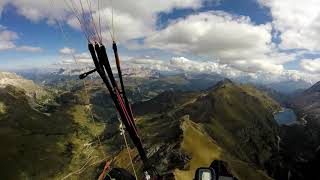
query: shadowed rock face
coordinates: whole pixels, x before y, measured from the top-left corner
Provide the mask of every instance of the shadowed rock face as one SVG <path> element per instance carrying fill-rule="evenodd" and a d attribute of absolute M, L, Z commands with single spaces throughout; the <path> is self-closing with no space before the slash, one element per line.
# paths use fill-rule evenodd
<path fill-rule="evenodd" d="M 310 88 L 309 89 L 304 92 L 306 93 L 313 93 L 320 92 L 320 81 L 318 82 Z"/>
<path fill-rule="evenodd" d="M 307 115 L 306 116 L 306 120 L 316 120 L 316 119 L 320 120 L 320 82 L 318 82 L 310 88 L 303 92 L 300 96 L 296 97 L 291 101 L 291 105 L 296 109 L 297 109 L 301 116 Z M 319 124 L 320 126 L 320 121 Z"/>
<path fill-rule="evenodd" d="M 291 105 L 298 113 L 299 117 L 307 122 L 307 124 L 304 129 L 305 129 L 306 133 L 309 134 L 306 138 L 312 141 L 312 151 L 316 151 L 315 150 L 320 144 L 320 82 L 318 82 L 299 96 L 295 98 L 291 101 Z"/>
<path fill-rule="evenodd" d="M 270 161 L 271 169 L 274 169 L 273 172 L 277 178 L 275 179 L 282 179 L 287 177 L 289 170 L 294 180 L 295 179 L 319 179 L 318 167 L 320 167 L 319 158 L 319 150 L 317 150 L 320 144 L 320 82 L 319 82 L 296 97 L 293 97 L 289 104 L 297 113 L 299 118 L 307 122 L 305 125 L 301 125 L 285 126 L 281 127 L 281 135 L 280 152 L 275 154 Z"/>

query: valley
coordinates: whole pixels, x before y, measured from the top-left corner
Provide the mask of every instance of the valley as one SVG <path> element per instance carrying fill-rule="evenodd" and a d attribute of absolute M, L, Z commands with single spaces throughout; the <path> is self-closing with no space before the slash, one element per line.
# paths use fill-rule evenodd
<path fill-rule="evenodd" d="M 0 0 L 0 180 L 198 180 L 320 180 L 320 55 L 320 10 L 320 0 L 160 0 L 37 0 Z"/>
<path fill-rule="evenodd" d="M 267 92 L 259 91 L 252 85 L 239 84 L 226 79 L 217 78 L 209 76 L 201 82 L 202 76 L 185 76 L 175 75 L 156 78 L 126 78 L 128 92 L 136 118 L 136 122 L 145 148 L 151 161 L 162 175 L 179 179 L 192 179 L 196 168 L 203 166 L 209 166 L 212 160 L 219 159 L 228 162 L 231 170 L 239 179 L 273 179 L 277 174 L 268 164 L 275 166 L 272 160 L 277 154 L 278 135 L 281 136 L 281 150 L 293 157 L 298 156 L 293 153 L 299 151 L 291 142 L 293 136 L 291 129 L 304 127 L 288 126 L 278 126 L 273 114 L 281 110 L 281 105 L 269 96 Z M 83 82 L 72 78 L 64 77 L 54 82 L 47 82 L 38 84 L 36 89 L 46 94 L 45 98 L 38 98 L 30 93 L 28 86 L 15 86 L 9 83 L 0 87 L 0 133 L 1 147 L 7 147 L 1 150 L 1 173 L 5 179 L 23 179 L 27 178 L 38 179 L 77 179 L 81 178 L 90 179 L 96 179 L 105 159 L 113 159 L 113 166 L 123 167 L 132 172 L 123 138 L 120 134 L 118 118 L 107 92 L 97 79 L 86 80 L 86 87 Z M 142 162 L 129 139 L 130 150 L 138 176 L 142 176 Z M 309 141 L 300 140 L 309 146 L 301 146 L 304 152 L 310 152 Z M 26 81 L 34 87 L 33 81 Z M 307 115 L 308 125 L 312 124 Z M 33 166 L 27 166 L 31 161 Z M 283 162 L 292 165 L 293 162 Z M 296 150 L 290 153 L 289 149 Z"/>

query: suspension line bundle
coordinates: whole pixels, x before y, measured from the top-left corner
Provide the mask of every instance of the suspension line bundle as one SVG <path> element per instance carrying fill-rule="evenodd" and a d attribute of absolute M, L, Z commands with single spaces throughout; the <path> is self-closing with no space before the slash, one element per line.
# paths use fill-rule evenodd
<path fill-rule="evenodd" d="M 95 69 L 88 72 L 80 75 L 80 79 L 82 79 L 94 72 L 97 72 L 109 91 L 110 96 L 120 116 L 122 121 L 125 126 L 128 133 L 133 143 L 137 149 L 142 160 L 144 164 L 147 164 L 147 157 L 140 138 L 138 132 L 133 116 L 132 110 L 125 92 L 120 63 L 116 42 L 113 42 L 113 48 L 115 56 L 117 68 L 121 86 L 121 92 L 120 90 L 114 76 L 108 57 L 106 49 L 104 45 L 97 42 L 95 44 L 89 43 L 88 45 L 88 49 L 90 53 L 95 66 Z"/>
<path fill-rule="evenodd" d="M 118 85 L 109 60 L 106 48 L 103 43 L 103 39 L 101 27 L 100 0 L 98 0 L 98 23 L 95 23 L 93 14 L 92 13 L 92 9 L 91 0 L 64 0 L 69 9 L 75 17 L 88 42 L 88 48 L 95 67 L 94 69 L 79 75 L 79 79 L 84 79 L 96 71 L 108 90 L 110 96 L 123 124 L 140 156 L 144 166 L 144 174 L 153 174 L 157 176 L 157 172 L 149 163 L 139 135 L 130 104 L 126 94 L 125 87 L 122 75 L 121 65 L 119 55 L 117 44 L 115 40 L 114 26 L 113 21 L 113 13 L 112 0 L 111 0 L 112 26 L 108 25 L 112 30 L 108 27 L 112 40 L 112 47 L 115 59 L 115 61 L 120 87 Z M 108 170 L 109 165 L 107 162 L 101 177 L 105 176 L 107 170 Z M 133 160 L 129 154 L 131 162 Z M 126 138 L 125 141 L 128 149 Z M 125 139 L 125 134 L 123 134 L 122 133 Z M 80 1 L 77 3 L 74 1 Z M 83 1 L 86 1 L 86 5 Z M 87 8 L 84 6 L 87 5 Z"/>

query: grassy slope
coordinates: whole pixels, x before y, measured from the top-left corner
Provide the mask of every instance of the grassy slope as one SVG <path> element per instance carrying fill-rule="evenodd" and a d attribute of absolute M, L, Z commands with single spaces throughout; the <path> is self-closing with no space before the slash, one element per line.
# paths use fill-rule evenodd
<path fill-rule="evenodd" d="M 97 146 L 91 141 L 95 139 L 95 136 L 101 134 L 104 128 L 101 124 L 96 122 L 94 124 L 89 116 L 87 107 L 77 105 L 71 108 L 66 112 L 70 113 L 73 117 L 74 122 L 78 125 L 77 129 L 79 130 L 67 136 L 69 137 L 63 141 L 59 142 L 60 146 L 66 143 L 72 143 L 73 148 L 72 153 L 70 160 L 62 171 L 58 173 L 54 179 L 60 179 L 73 172 L 80 172 L 82 173 L 72 175 L 70 179 L 80 179 L 78 178 L 90 179 L 96 175 L 95 169 L 100 163 L 104 161 L 105 155 L 108 157 L 107 154 L 102 154 L 106 151 L 105 147 Z M 88 167 L 88 169 L 84 169 L 84 171 L 77 171 L 82 168 L 87 164 L 95 164 L 91 167 Z"/>
<path fill-rule="evenodd" d="M 86 105 L 80 105 L 68 104 L 58 108 L 51 116 L 47 116 L 31 108 L 22 94 L 0 95 L 0 101 L 4 103 L 10 117 L 0 115 L 1 124 L 0 133 L 1 146 L 9 148 L 0 150 L 0 159 L 6 163 L 1 164 L 2 175 L 7 175 L 8 179 L 20 179 L 24 176 L 31 176 L 35 179 L 41 179 L 45 178 L 60 179 L 69 173 L 81 168 L 89 157 L 96 157 L 101 160 L 103 156 L 99 150 L 94 144 L 86 149 L 85 145 L 93 140 L 95 134 L 100 134 L 103 129 L 102 124 L 93 125 L 90 121 Z M 256 104 L 257 98 L 246 98 L 250 95 L 257 97 L 259 102 L 263 102 L 263 107 L 256 107 L 264 113 L 266 108 L 274 109 L 274 104 L 262 94 L 247 87 L 242 87 L 247 95 L 243 98 L 237 99 L 244 93 L 231 86 L 210 94 L 209 98 L 215 97 L 216 106 L 209 106 L 210 102 L 201 102 L 201 96 L 206 96 L 206 93 L 188 94 L 181 93 L 181 97 L 171 101 L 173 106 L 163 108 L 161 114 L 151 113 L 137 119 L 142 138 L 147 145 L 172 144 L 180 142 L 177 131 L 179 127 L 180 111 L 194 112 L 194 107 L 199 109 L 200 114 L 191 114 L 191 120 L 195 121 L 213 137 L 217 143 L 209 139 L 207 134 L 192 125 L 185 127 L 183 143 L 184 149 L 192 149 L 191 169 L 185 172 L 180 170 L 180 176 L 187 176 L 190 180 L 194 173 L 193 168 L 199 166 L 208 166 L 213 159 L 205 159 L 206 155 L 212 158 L 220 157 L 227 159 L 234 171 L 244 179 L 252 179 L 249 174 L 262 174 L 257 172 L 254 167 L 236 158 L 232 158 L 226 154 L 232 152 L 233 146 L 241 140 L 234 137 L 234 126 L 243 127 L 248 127 L 251 123 L 246 122 L 247 119 L 252 119 L 251 112 L 256 110 L 255 106 L 251 108 L 242 107 L 242 99 L 249 99 L 249 105 Z M 123 145 L 123 139 L 117 135 L 105 140 L 104 151 L 113 152 Z M 126 150 L 122 150 L 116 159 L 115 164 L 129 169 L 129 161 Z M 72 176 L 72 179 L 91 179 L 95 174 L 95 168 L 90 168 L 79 175 Z M 192 145 L 194 137 L 200 137 L 199 147 Z M 139 163 L 136 152 L 132 151 L 134 161 Z M 252 117 L 263 117 L 269 113 L 263 114 L 257 113 Z M 32 133 L 28 139 L 24 139 L 25 133 Z M 39 129 L 36 134 L 31 132 L 35 129 Z M 157 106 L 157 103 L 151 103 L 150 106 Z M 20 173 L 14 174 L 13 169 Z M 203 148 L 205 153 L 200 153 Z M 81 92 L 77 96 L 82 97 Z M 14 126 L 18 123 L 23 125 Z M 7 100 L 2 97 L 9 97 Z M 20 107 L 19 110 L 13 107 Z M 118 147 L 113 147 L 115 143 Z M 30 167 L 30 162 L 34 163 Z M 140 168 L 139 164 L 136 168 Z"/>
<path fill-rule="evenodd" d="M 88 117 L 86 106 L 75 105 L 61 106 L 49 116 L 37 111 L 30 106 L 23 91 L 12 89 L 0 89 L 0 102 L 6 106 L 7 113 L 0 116 L 0 140 L 1 144 L 0 155 L 0 175 L 1 179 L 24 179 L 28 178 L 37 179 L 59 179 L 71 172 L 81 168 L 86 161 L 88 157 L 93 157 L 97 156 L 93 161 L 101 160 L 103 157 L 101 153 L 95 145 L 89 146 L 84 146 L 94 140 L 94 134 L 98 134 L 102 132 L 103 125 L 99 124 L 93 125 Z M 95 169 L 91 168 L 85 173 L 83 177 L 92 177 Z"/>
<path fill-rule="evenodd" d="M 262 165 L 264 160 L 266 160 L 269 156 L 275 141 L 273 134 L 276 134 L 277 125 L 273 119 L 272 112 L 279 108 L 278 104 L 266 95 L 249 86 L 238 86 L 231 83 L 228 83 L 216 88 L 206 95 L 199 99 L 194 103 L 187 106 L 183 111 L 183 113 L 190 114 L 190 119 L 201 124 L 208 134 L 212 137 L 225 149 L 243 160 L 256 163 Z"/>
<path fill-rule="evenodd" d="M 136 119 L 138 124 L 141 136 L 145 145 L 149 151 L 158 147 L 169 145 L 173 145 L 182 141 L 182 149 L 192 154 L 192 158 L 189 170 L 176 170 L 175 173 L 178 179 L 192 179 L 196 167 L 208 166 L 213 159 L 222 159 L 227 161 L 236 175 L 241 179 L 270 179 L 254 165 L 250 155 L 246 156 L 242 159 L 238 157 L 250 151 L 251 145 L 244 152 L 236 153 L 234 151 L 241 142 L 245 142 L 247 138 L 255 135 L 257 129 L 264 128 L 268 129 L 265 133 L 273 133 L 272 126 L 273 123 L 272 112 L 279 107 L 271 98 L 249 86 L 236 86 L 232 84 L 228 84 L 208 92 L 198 93 L 177 93 L 171 94 L 165 93 L 150 101 L 139 104 L 141 116 Z M 123 139 L 117 135 L 104 141 L 109 147 L 116 142 L 119 146 L 114 149 L 122 149 L 116 157 L 114 165 L 125 168 L 132 171 L 126 149 L 123 146 Z M 184 124 L 183 139 L 179 139 L 179 133 L 180 119 L 185 111 L 190 113 L 191 120 L 198 123 L 197 125 L 189 120 Z M 141 169 L 141 163 L 136 151 L 131 150 L 137 172 Z M 257 148 L 262 155 L 261 159 L 267 158 L 270 147 L 263 145 Z M 156 159 L 157 164 L 165 164 L 166 160 L 161 157 Z M 260 144 L 256 141 L 266 141 L 259 136 L 257 138 L 253 138 L 254 144 Z M 267 154 L 263 153 L 265 147 Z M 199 143 L 194 140 L 199 138 Z M 244 131 L 238 133 L 239 129 Z M 252 164 L 246 163 L 244 159 Z M 265 142 L 267 144 L 274 142 Z M 170 147 L 164 151 L 170 150 Z M 157 152 L 161 154 L 166 152 Z M 141 173 L 137 174 L 141 177 Z"/>
<path fill-rule="evenodd" d="M 6 114 L 6 110 L 7 112 L 5 104 L 2 102 L 0 102 L 0 116 Z"/>
<path fill-rule="evenodd" d="M 184 138 L 182 142 L 182 148 L 188 152 L 192 154 L 192 159 L 190 163 L 190 170 L 175 170 L 175 176 L 177 180 L 192 179 L 194 176 L 195 170 L 200 167 L 208 167 L 212 161 L 212 160 L 217 159 L 223 160 L 229 163 L 231 169 L 235 175 L 241 179 L 250 179 L 261 180 L 270 179 L 263 172 L 259 171 L 253 166 L 238 160 L 231 156 L 218 145 L 214 140 L 210 139 L 206 133 L 196 124 L 192 121 L 186 120 L 183 124 L 184 134 Z"/>
<path fill-rule="evenodd" d="M 207 136 L 197 129 L 197 125 L 192 122 L 187 120 L 183 124 L 184 133 L 184 137 L 182 143 L 182 148 L 188 152 L 192 154 L 192 159 L 190 163 L 190 169 L 186 171 L 180 170 L 176 170 L 175 173 L 176 179 L 190 179 L 195 176 L 194 175 L 195 170 L 200 167 L 208 167 L 212 161 L 212 160 L 217 159 L 221 159 L 223 151 L 219 146 L 211 141 L 210 140 Z"/>

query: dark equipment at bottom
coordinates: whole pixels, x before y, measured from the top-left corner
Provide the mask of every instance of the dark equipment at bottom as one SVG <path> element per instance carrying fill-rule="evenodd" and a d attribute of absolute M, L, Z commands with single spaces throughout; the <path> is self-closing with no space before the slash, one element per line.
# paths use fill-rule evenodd
<path fill-rule="evenodd" d="M 201 167 L 196 170 L 194 180 L 238 180 L 238 178 L 234 177 L 231 172 L 226 162 L 219 160 L 214 160 L 208 168 L 206 167 Z M 118 168 L 113 168 L 108 174 L 105 179 L 106 180 L 116 179 L 117 180 L 135 180 L 135 178 L 131 173 L 124 169 Z M 162 179 L 161 177 L 157 179 Z"/>
<path fill-rule="evenodd" d="M 194 180 L 238 180 L 237 178 L 232 175 L 231 171 L 228 166 L 228 164 L 224 161 L 218 160 L 214 160 L 208 168 L 198 168 L 196 171 L 195 175 Z"/>
<path fill-rule="evenodd" d="M 120 168 L 113 168 L 108 174 L 105 179 L 106 180 L 110 180 L 114 179 L 119 180 L 135 180 L 135 178 L 131 173 L 124 169 Z"/>

